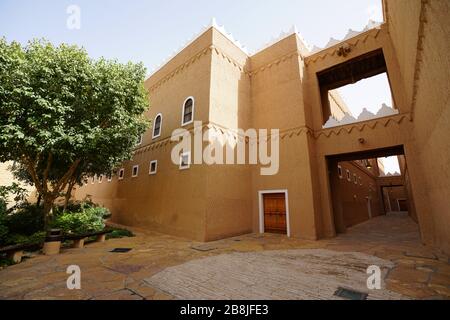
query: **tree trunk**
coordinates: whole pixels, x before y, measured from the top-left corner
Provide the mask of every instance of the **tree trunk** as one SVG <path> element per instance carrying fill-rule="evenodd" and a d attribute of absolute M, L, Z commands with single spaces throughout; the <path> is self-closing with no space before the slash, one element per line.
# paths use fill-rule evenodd
<path fill-rule="evenodd" d="M 67 193 L 66 191 L 65 197 L 65 201 L 63 211 L 64 212 L 66 211 L 68 204 L 70 200 L 72 191 L 75 184 L 75 182 L 70 182 L 68 186 Z"/>
<path fill-rule="evenodd" d="M 54 198 L 50 196 L 44 196 L 43 199 L 43 210 L 44 226 L 44 230 L 47 231 L 48 231 L 49 224 L 50 220 L 50 215 L 53 205 L 55 198 Z"/>

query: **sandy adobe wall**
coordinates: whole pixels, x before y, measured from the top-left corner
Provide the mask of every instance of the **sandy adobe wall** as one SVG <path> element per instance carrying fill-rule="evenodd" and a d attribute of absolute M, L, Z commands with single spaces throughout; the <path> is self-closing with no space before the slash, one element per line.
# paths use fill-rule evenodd
<path fill-rule="evenodd" d="M 405 87 L 413 114 L 414 128 L 413 134 L 416 140 L 416 157 L 421 169 L 417 174 L 421 175 L 422 185 L 421 192 L 415 197 L 427 204 L 416 211 L 424 210 L 432 227 L 430 231 L 431 237 L 426 237 L 428 241 L 438 246 L 448 253 L 450 252 L 450 189 L 450 104 L 449 98 L 450 92 L 450 33 L 450 2 L 443 0 L 424 1 L 416 0 L 387 0 L 384 4 L 390 27 L 389 31 L 398 56 Z"/>

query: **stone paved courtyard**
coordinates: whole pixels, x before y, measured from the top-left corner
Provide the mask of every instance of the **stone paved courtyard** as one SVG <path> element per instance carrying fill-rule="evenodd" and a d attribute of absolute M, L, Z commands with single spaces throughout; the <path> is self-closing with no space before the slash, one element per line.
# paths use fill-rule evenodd
<path fill-rule="evenodd" d="M 109 240 L 103 243 L 92 243 L 81 249 L 64 249 L 60 255 L 51 257 L 36 255 L 19 264 L 0 270 L 0 299 L 188 299 L 334 299 L 333 293 L 338 286 L 369 292 L 369 299 L 450 299 L 450 267 L 448 257 L 420 244 L 417 225 L 406 216 L 393 215 L 376 218 L 350 229 L 347 233 L 333 239 L 314 241 L 291 239 L 284 236 L 267 234 L 263 235 L 251 234 L 205 244 L 161 234 L 137 232 L 137 237 Z M 383 272 L 382 290 L 369 291 L 365 287 L 366 276 L 365 269 L 372 264 L 379 265 Z M 67 290 L 66 285 L 66 268 L 73 263 L 81 267 L 81 290 Z M 115 247 L 128 247 L 133 249 L 127 253 L 109 253 Z"/>

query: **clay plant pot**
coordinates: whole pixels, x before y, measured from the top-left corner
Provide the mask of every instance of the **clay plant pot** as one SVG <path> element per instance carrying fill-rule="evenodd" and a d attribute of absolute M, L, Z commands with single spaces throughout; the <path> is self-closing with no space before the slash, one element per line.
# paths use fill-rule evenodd
<path fill-rule="evenodd" d="M 46 255 L 54 255 L 59 254 L 61 245 L 62 237 L 62 231 L 59 229 L 50 229 L 47 233 L 45 240 L 43 249 L 43 253 Z"/>

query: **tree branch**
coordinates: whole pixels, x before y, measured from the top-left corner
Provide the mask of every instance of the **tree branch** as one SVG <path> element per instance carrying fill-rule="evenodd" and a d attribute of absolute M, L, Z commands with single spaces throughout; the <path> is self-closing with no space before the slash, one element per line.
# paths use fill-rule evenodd
<path fill-rule="evenodd" d="M 38 176 L 35 169 L 35 163 L 28 158 L 27 156 L 23 155 L 22 154 L 21 158 L 25 165 L 26 165 L 28 173 L 29 173 L 34 183 L 37 190 L 40 194 L 44 194 L 44 190 L 42 188 L 41 184 L 40 184 Z"/>
<path fill-rule="evenodd" d="M 56 194 L 62 192 L 60 191 L 66 188 L 67 183 L 72 176 L 78 166 L 81 161 L 80 159 L 77 159 L 71 166 L 67 172 L 64 175 L 57 183 L 54 188 L 53 193 Z"/>
<path fill-rule="evenodd" d="M 47 186 L 48 176 L 51 166 L 53 160 L 53 156 L 51 152 L 50 151 L 47 160 L 47 165 L 45 170 L 43 174 L 43 181 L 42 179 L 43 188 L 46 192 L 47 190 Z"/>

